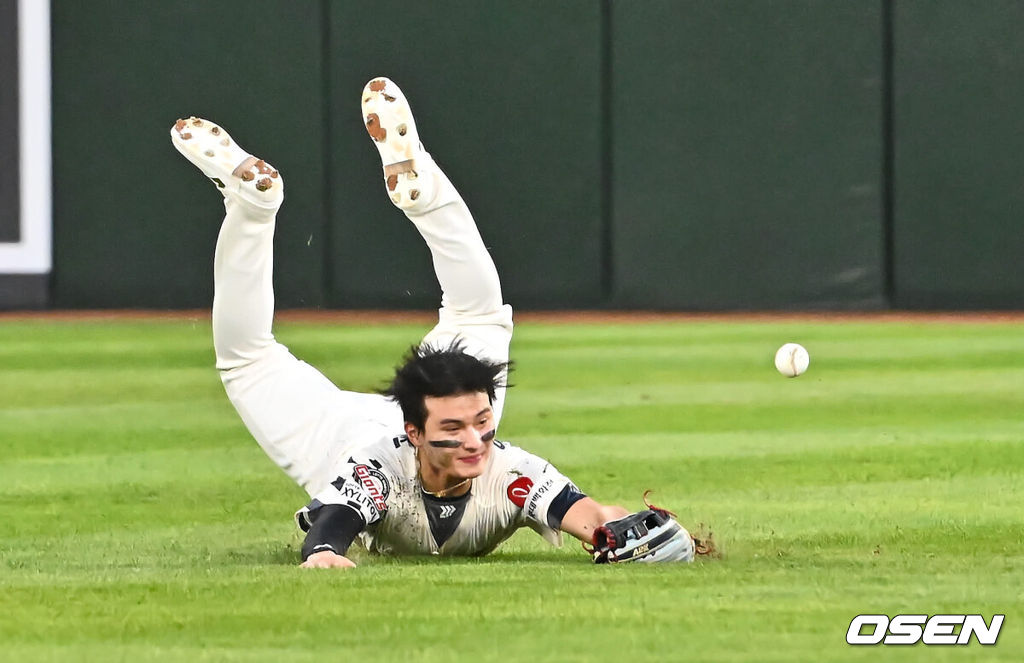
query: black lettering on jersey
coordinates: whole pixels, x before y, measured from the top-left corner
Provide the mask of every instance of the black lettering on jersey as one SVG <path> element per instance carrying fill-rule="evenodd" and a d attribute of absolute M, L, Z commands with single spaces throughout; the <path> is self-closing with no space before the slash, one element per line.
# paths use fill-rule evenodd
<path fill-rule="evenodd" d="M 340 492 L 345 483 L 345 478 L 340 476 L 330 483 Z"/>
<path fill-rule="evenodd" d="M 548 481 L 539 487 L 535 487 L 533 495 L 526 507 L 527 515 L 535 519 L 537 518 L 537 513 L 538 505 L 541 499 L 551 488 L 554 482 L 553 480 L 549 479 Z"/>
<path fill-rule="evenodd" d="M 411 445 L 406 435 L 400 435 L 402 436 L 397 436 L 393 438 L 393 443 L 395 448 L 399 449 L 403 443 Z"/>
<path fill-rule="evenodd" d="M 506 447 L 505 443 L 499 440 L 495 439 L 493 442 L 493 446 L 497 448 L 502 450 L 506 449 Z"/>
<path fill-rule="evenodd" d="M 380 462 L 375 459 L 369 459 L 370 464 L 374 467 L 374 468 L 379 470 L 382 466 Z"/>
<path fill-rule="evenodd" d="M 339 491 L 341 498 L 345 500 L 345 503 L 360 513 L 367 522 L 372 522 L 384 515 L 382 511 L 378 509 L 374 499 L 358 486 L 350 483 Z"/>

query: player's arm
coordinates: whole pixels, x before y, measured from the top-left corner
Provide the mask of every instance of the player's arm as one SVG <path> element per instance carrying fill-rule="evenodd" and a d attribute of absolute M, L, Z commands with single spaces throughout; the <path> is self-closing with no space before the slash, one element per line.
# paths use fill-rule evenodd
<path fill-rule="evenodd" d="M 336 479 L 314 496 L 311 502 L 295 514 L 297 524 L 306 534 L 301 552 L 303 568 L 347 568 L 356 566 L 345 555 L 357 535 L 369 525 L 380 519 L 386 506 L 378 495 L 376 502 L 359 479 L 359 469 L 366 467 L 351 458 Z"/>
<path fill-rule="evenodd" d="M 499 449 L 514 459 L 508 475 L 515 477 L 507 487 L 507 495 L 512 502 L 521 508 L 531 526 L 550 542 L 559 545 L 544 533 L 561 531 L 589 544 L 592 540 L 594 531 L 605 523 L 627 513 L 622 507 L 602 505 L 582 492 L 566 477 L 547 461 L 505 442 Z"/>
<path fill-rule="evenodd" d="M 561 519 L 560 530 L 586 543 L 592 543 L 594 531 L 607 522 L 630 515 L 626 509 L 617 505 L 603 505 L 589 497 L 583 497 L 572 504 Z"/>
<path fill-rule="evenodd" d="M 702 554 L 711 554 L 715 546 L 695 541 L 684 527 L 674 520 L 674 514 L 650 504 L 644 495 L 646 509 L 633 513 L 619 505 L 604 505 L 585 495 L 570 481 L 545 462 L 538 471 L 538 457 L 527 456 L 520 464 L 520 476 L 507 487 L 508 496 L 521 499 L 527 520 L 547 525 L 547 531 L 556 530 L 569 534 L 582 541 L 596 563 L 639 561 L 648 562 L 691 562 L 695 552 L 703 546 Z M 520 487 L 529 489 L 523 498 L 518 491 Z"/>
<path fill-rule="evenodd" d="M 323 505 L 310 514 L 311 524 L 302 547 L 302 568 L 346 568 L 355 567 L 355 563 L 348 559 L 345 554 L 357 535 L 365 526 L 364 519 L 358 511 L 347 505 L 337 504 Z"/>

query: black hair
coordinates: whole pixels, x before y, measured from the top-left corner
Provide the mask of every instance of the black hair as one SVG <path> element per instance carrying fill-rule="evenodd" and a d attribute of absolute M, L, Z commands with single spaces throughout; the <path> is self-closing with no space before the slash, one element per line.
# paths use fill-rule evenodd
<path fill-rule="evenodd" d="M 511 369 L 511 362 L 496 362 L 476 357 L 466 352 L 462 341 L 457 339 L 445 346 L 435 346 L 428 344 L 413 346 L 403 359 L 403 364 L 397 367 L 391 385 L 381 392 L 398 403 L 407 422 L 422 430 L 427 416 L 424 397 L 441 397 L 483 392 L 487 393 L 489 402 L 493 404 L 497 388 L 509 386 L 505 378 Z"/>

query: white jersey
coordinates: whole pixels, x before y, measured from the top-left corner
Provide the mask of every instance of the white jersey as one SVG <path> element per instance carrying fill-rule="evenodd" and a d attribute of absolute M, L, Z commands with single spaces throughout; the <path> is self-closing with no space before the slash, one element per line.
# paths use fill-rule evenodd
<path fill-rule="evenodd" d="M 367 525 L 360 535 L 364 547 L 370 552 L 391 554 L 485 555 L 523 526 L 530 526 L 554 546 L 562 543 L 558 529 L 562 513 L 549 519 L 549 509 L 556 497 L 578 499 L 583 496 L 570 481 L 545 460 L 513 445 L 494 440 L 485 472 L 473 480 L 469 496 L 460 506 L 461 520 L 448 538 L 438 546 L 431 528 L 427 505 L 420 482 L 414 448 L 404 436 L 384 439 L 356 450 L 338 466 L 337 479 L 313 496 L 313 500 L 295 514 L 301 530 L 308 531 L 314 519 L 311 514 L 323 506 L 334 504 L 350 506 L 361 514 Z M 454 514 L 456 508 L 441 506 L 439 518 Z"/>

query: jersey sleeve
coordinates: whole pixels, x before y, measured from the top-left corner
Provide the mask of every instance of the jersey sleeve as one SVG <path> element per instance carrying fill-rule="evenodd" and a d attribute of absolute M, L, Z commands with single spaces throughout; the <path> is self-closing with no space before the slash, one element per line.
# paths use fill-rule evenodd
<path fill-rule="evenodd" d="M 380 459 L 373 457 L 369 454 L 352 455 L 338 467 L 338 475 L 328 486 L 313 496 L 311 501 L 295 514 L 297 525 L 307 533 L 316 519 L 317 511 L 328 505 L 341 505 L 350 507 L 361 516 L 366 526 L 373 524 L 383 518 L 387 512 L 387 499 L 391 492 L 392 478 Z"/>
<path fill-rule="evenodd" d="M 508 499 L 521 509 L 528 525 L 553 545 L 561 545 L 559 529 L 562 519 L 569 508 L 585 495 L 571 480 L 556 469 L 549 461 L 507 444 L 510 464 L 508 471 L 511 479 L 506 489 Z"/>

